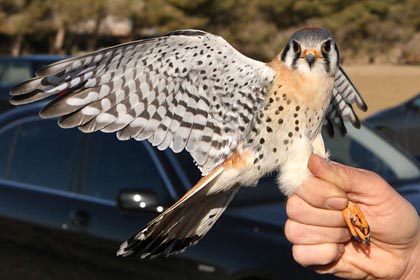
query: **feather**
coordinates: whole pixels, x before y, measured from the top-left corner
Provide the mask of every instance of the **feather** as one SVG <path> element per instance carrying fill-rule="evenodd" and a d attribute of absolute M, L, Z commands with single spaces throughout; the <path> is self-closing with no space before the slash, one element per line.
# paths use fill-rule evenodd
<path fill-rule="evenodd" d="M 21 84 L 11 90 L 11 102 L 18 105 L 33 102 L 46 98 L 54 99 L 39 113 L 43 118 L 60 117 L 59 125 L 63 127 L 77 127 L 84 132 L 92 132 L 100 130 L 104 132 L 116 132 L 119 139 L 124 140 L 131 138 L 138 140 L 146 139 L 160 149 L 170 148 L 177 153 L 187 148 L 205 175 L 226 159 L 237 147 L 238 143 L 244 140 L 253 124 L 250 121 L 256 110 L 262 108 L 266 91 L 274 79 L 275 72 L 265 64 L 247 57 L 238 52 L 221 37 L 197 30 L 180 30 L 159 37 L 122 44 L 51 64 L 37 71 L 37 77 Z M 211 155 L 206 154 L 211 148 L 212 143 L 221 143 L 229 145 L 218 150 L 213 149 Z M 230 131 L 227 135 L 215 131 Z"/>
<path fill-rule="evenodd" d="M 189 192 L 176 203 L 153 220 L 143 229 L 122 244 L 116 255 L 127 257 L 135 256 L 143 258 L 153 258 L 161 255 L 166 256 L 181 252 L 186 248 L 195 244 L 207 233 L 224 211 L 238 190 L 238 185 L 220 192 L 208 193 L 225 169 L 221 166 L 208 175 L 202 178 Z"/>
<path fill-rule="evenodd" d="M 333 91 L 333 96 L 326 115 L 326 120 L 324 123 L 324 127 L 332 138 L 334 134 L 334 128 L 337 128 L 342 136 L 344 136 L 348 133 L 343 122 L 346 120 L 350 121 L 354 127 L 359 128 L 361 124 L 359 119 L 352 106 L 354 104 L 363 111 L 367 111 L 367 106 L 361 95 L 344 71 L 341 66 L 340 66 L 335 76 L 335 83 Z"/>

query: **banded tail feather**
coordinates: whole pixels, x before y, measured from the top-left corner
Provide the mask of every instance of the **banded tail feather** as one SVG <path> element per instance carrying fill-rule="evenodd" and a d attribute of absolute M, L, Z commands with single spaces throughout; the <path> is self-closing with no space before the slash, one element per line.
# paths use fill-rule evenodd
<path fill-rule="evenodd" d="M 153 220 L 143 229 L 123 243 L 117 253 L 118 256 L 129 257 L 152 258 L 160 256 L 168 256 L 174 254 L 183 252 L 186 248 L 195 244 L 202 239 L 222 214 L 238 190 L 239 186 L 235 186 L 216 192 L 210 192 L 217 182 L 224 170 L 222 166 L 203 178 L 187 193 L 176 203 Z"/>

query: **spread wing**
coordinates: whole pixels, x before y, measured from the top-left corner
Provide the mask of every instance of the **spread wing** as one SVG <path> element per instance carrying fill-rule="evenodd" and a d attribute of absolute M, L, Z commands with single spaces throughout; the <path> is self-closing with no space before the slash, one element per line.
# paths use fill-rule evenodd
<path fill-rule="evenodd" d="M 364 111 L 367 111 L 367 106 L 361 95 L 343 70 L 340 66 L 335 76 L 335 85 L 333 91 L 333 96 L 329 108 L 328 108 L 324 125 L 328 133 L 332 137 L 334 134 L 334 127 L 337 128 L 341 135 L 345 136 L 347 132 L 343 121 L 346 120 L 350 121 L 355 128 L 360 128 L 360 121 L 353 109 L 352 105 L 356 104 L 358 108 Z"/>
<path fill-rule="evenodd" d="M 55 98 L 39 113 L 43 118 L 60 117 L 59 124 L 63 128 L 77 127 L 84 132 L 116 132 L 119 139 L 124 140 L 132 138 L 139 140 L 147 139 L 150 143 L 162 150 L 170 147 L 174 152 L 189 151 L 204 175 L 211 171 L 228 157 L 250 130 L 255 113 L 263 106 L 265 92 L 274 78 L 273 70 L 261 62 L 253 60 L 239 53 L 222 38 L 202 31 L 194 30 L 179 30 L 163 36 L 124 44 L 54 63 L 39 70 L 36 77 L 15 87 L 11 92 L 13 104 L 23 104 L 53 96 Z"/>

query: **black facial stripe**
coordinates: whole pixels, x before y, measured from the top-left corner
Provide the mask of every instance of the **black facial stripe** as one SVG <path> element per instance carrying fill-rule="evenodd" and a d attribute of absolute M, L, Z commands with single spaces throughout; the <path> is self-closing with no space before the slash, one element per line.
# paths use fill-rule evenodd
<path fill-rule="evenodd" d="M 337 64 L 341 63 L 340 62 L 340 57 L 338 48 L 336 44 L 333 44 L 332 47 L 334 48 L 337 55 Z"/>
<path fill-rule="evenodd" d="M 330 58 L 328 53 L 326 53 L 325 55 L 324 53 L 325 69 L 327 73 L 329 73 L 331 68 L 330 63 Z"/>
<path fill-rule="evenodd" d="M 294 57 L 292 63 L 292 68 L 295 69 L 296 67 L 296 63 L 297 61 L 300 57 L 300 52 L 296 53 L 294 51 Z"/>
<path fill-rule="evenodd" d="M 285 62 L 287 54 L 290 48 L 290 44 L 287 44 L 284 49 L 281 55 L 281 59 L 284 63 Z"/>

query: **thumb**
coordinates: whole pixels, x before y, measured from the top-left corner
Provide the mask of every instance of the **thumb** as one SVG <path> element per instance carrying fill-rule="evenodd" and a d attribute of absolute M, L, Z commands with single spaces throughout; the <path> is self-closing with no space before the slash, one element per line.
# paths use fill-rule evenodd
<path fill-rule="evenodd" d="M 332 162 L 328 162 L 323 159 L 317 155 L 312 154 L 309 160 L 308 166 L 313 175 L 321 179 L 331 183 L 337 186 L 343 190 L 348 193 L 358 193 L 365 194 L 372 191 L 371 186 L 372 185 L 365 183 L 372 180 L 372 175 L 380 181 L 380 177 L 373 173 L 368 171 L 347 166 L 338 163 Z"/>

